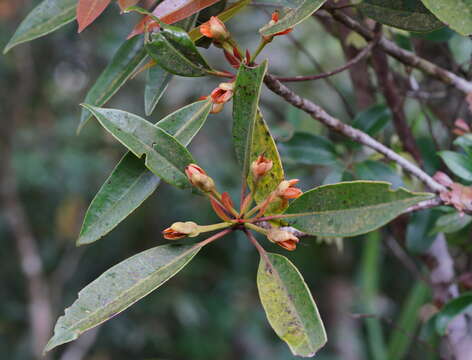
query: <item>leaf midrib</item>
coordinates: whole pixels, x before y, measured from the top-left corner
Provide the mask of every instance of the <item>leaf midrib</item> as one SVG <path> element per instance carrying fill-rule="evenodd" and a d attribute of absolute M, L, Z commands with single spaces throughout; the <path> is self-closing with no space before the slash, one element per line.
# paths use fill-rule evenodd
<path fill-rule="evenodd" d="M 74 325 L 63 329 L 65 329 L 65 331 L 74 333 L 74 330 L 80 330 L 79 326 L 88 320 L 93 317 L 104 308 L 109 306 L 115 303 L 119 300 L 123 298 L 123 296 L 128 294 L 131 290 L 141 286 L 142 283 L 146 282 L 155 275 L 155 273 L 166 269 L 176 262 L 182 258 L 186 256 L 193 251 L 199 248 L 199 245 L 197 244 L 178 256 L 171 262 L 166 264 L 150 274 L 150 275 L 144 278 L 139 280 L 131 287 L 122 292 L 119 296 L 105 305 L 98 308 L 94 311 L 89 314 L 85 318 Z M 153 288 L 137 299 L 131 302 L 127 307 L 129 307 L 156 289 L 157 288 Z M 108 320 L 108 318 L 104 319 L 90 328 L 98 326 L 104 322 Z M 173 276 L 171 276 L 158 285 L 159 286 L 163 284 Z M 83 290 L 79 294 L 79 296 L 76 301 L 77 303 Z M 188 262 L 182 264 L 181 268 L 185 266 Z M 127 308 L 125 308 L 118 312 L 125 310 Z M 82 330 L 79 334 L 84 332 Z M 74 305 L 72 303 L 71 307 Z M 62 316 L 66 316 L 65 314 Z"/>
<path fill-rule="evenodd" d="M 311 340 L 308 335 L 306 335 L 308 332 L 305 324 L 302 320 L 294 303 L 292 299 L 287 295 L 286 297 L 288 301 L 287 301 L 291 308 L 294 310 L 296 317 L 298 321 L 302 326 L 304 331 L 304 336 L 306 340 L 310 345 L 311 348 L 312 346 Z M 269 258 L 269 256 L 265 257 L 267 258 L 262 257 L 262 259 L 271 269 L 281 286 L 285 292 L 285 294 L 289 294 L 288 290 L 279 273 L 272 263 Z M 284 260 L 288 262 L 288 260 L 284 259 Z"/>
<path fill-rule="evenodd" d="M 335 213 L 352 212 L 352 211 L 376 209 L 381 207 L 394 205 L 392 202 L 384 202 L 373 205 L 369 205 L 361 207 L 352 208 L 335 210 L 317 211 L 313 211 L 301 213 L 287 213 L 284 215 L 290 215 L 290 217 L 306 216 L 315 215 L 321 215 Z M 394 203 L 404 203 L 415 200 L 426 200 L 429 198 L 426 196 L 422 197 L 418 195 L 417 197 L 407 198 L 405 199 L 395 200 Z"/>

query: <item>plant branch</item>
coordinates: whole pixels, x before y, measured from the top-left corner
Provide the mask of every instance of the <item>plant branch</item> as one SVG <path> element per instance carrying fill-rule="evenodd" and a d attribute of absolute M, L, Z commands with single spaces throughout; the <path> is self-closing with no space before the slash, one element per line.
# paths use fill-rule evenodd
<path fill-rule="evenodd" d="M 389 107 L 392 111 L 393 123 L 395 129 L 405 150 L 412 155 L 412 156 L 418 164 L 422 165 L 422 159 L 413 134 L 408 124 L 405 112 L 404 111 L 404 98 L 400 95 L 394 80 L 393 74 L 390 70 L 386 53 L 378 51 L 373 53 L 372 58 L 372 65 L 377 76 L 379 86 Z M 377 33 L 377 39 L 380 34 L 381 33 Z"/>
<path fill-rule="evenodd" d="M 469 81 L 451 72 L 436 65 L 429 61 L 414 54 L 414 53 L 401 48 L 391 41 L 382 36 L 378 43 L 378 47 L 399 61 L 407 65 L 415 68 L 447 84 L 453 85 L 455 87 L 459 90 L 467 94 L 472 92 L 472 82 Z M 369 29 L 365 27 L 351 17 L 340 11 L 333 9 L 326 8 L 335 20 L 341 23 L 345 26 L 358 33 L 367 40 L 371 41 L 375 38 L 375 34 Z"/>
<path fill-rule="evenodd" d="M 294 92 L 279 81 L 273 75 L 267 74 L 264 81 L 268 88 L 294 106 L 302 110 L 308 114 L 314 119 L 319 121 L 331 129 L 342 134 L 355 141 L 371 148 L 382 154 L 387 158 L 395 162 L 405 170 L 422 181 L 429 188 L 435 192 L 441 192 L 446 191 L 446 188 L 437 182 L 429 175 L 417 166 L 399 155 L 395 152 L 367 134 L 344 123 L 330 115 L 322 108 L 307 99 L 301 97 Z"/>
<path fill-rule="evenodd" d="M 309 81 L 322 79 L 327 78 L 342 72 L 350 68 L 368 56 L 378 41 L 378 38 L 372 41 L 358 53 L 358 54 L 343 65 L 333 70 L 319 74 L 304 76 L 303 75 L 290 77 L 276 77 L 278 81 L 285 82 L 290 82 Z"/>

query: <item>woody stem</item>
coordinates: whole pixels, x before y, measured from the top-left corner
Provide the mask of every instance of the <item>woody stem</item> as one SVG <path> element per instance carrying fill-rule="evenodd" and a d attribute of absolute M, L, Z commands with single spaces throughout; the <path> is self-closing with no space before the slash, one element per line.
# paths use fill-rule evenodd
<path fill-rule="evenodd" d="M 235 231 L 231 228 L 222 231 L 196 244 L 195 246 L 200 248 L 222 237 L 233 231 Z"/>

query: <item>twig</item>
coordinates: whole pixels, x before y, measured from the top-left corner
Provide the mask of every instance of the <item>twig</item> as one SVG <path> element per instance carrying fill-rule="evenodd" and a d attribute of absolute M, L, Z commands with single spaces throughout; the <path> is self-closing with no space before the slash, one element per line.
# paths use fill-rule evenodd
<path fill-rule="evenodd" d="M 376 51 L 372 56 L 372 65 L 377 76 L 379 86 L 389 107 L 392 112 L 393 124 L 396 131 L 405 150 L 412 155 L 412 156 L 418 164 L 422 165 L 423 162 L 413 134 L 407 122 L 406 116 L 403 108 L 404 100 L 397 89 L 392 73 L 389 68 L 388 59 L 384 52 Z M 380 31 L 377 35 L 377 40 L 380 35 Z"/>
<path fill-rule="evenodd" d="M 441 192 L 446 191 L 445 187 L 438 183 L 430 176 L 414 164 L 402 157 L 392 150 L 365 133 L 346 124 L 328 114 L 325 110 L 307 99 L 301 97 L 294 92 L 279 81 L 273 75 L 267 74 L 264 81 L 268 88 L 294 106 L 302 110 L 308 114 L 314 119 L 319 121 L 333 130 L 342 134 L 355 141 L 371 148 L 382 154 L 387 158 L 395 162 L 408 172 L 419 179 L 429 187 L 433 192 Z"/>
<path fill-rule="evenodd" d="M 411 52 L 401 48 L 391 41 L 382 36 L 378 43 L 378 47 L 399 61 L 409 66 L 416 68 L 429 75 L 447 84 L 453 85 L 455 87 L 466 94 L 472 92 L 472 82 L 458 76 L 451 72 L 440 67 L 425 59 L 418 56 Z M 358 33 L 367 40 L 370 41 L 374 39 L 375 35 L 372 31 L 365 27 L 355 20 L 341 11 L 337 11 L 334 9 L 327 9 L 335 20 Z"/>
<path fill-rule="evenodd" d="M 376 44 L 378 40 L 379 39 L 372 41 L 354 57 L 345 64 L 331 71 L 326 72 L 319 74 L 305 76 L 299 75 L 301 76 L 285 77 L 277 77 L 277 80 L 284 82 L 293 82 L 306 81 L 317 80 L 327 78 L 342 72 L 350 68 L 368 56 L 368 55 Z"/>
<path fill-rule="evenodd" d="M 290 32 L 287 36 L 292 43 L 294 44 L 297 49 L 301 51 L 320 72 L 326 72 L 321 64 L 305 47 L 302 43 L 300 43 Z M 343 104 L 347 114 L 351 117 L 354 117 L 355 114 L 349 102 L 344 94 L 343 94 L 329 77 L 322 78 L 325 81 L 326 85 L 330 87 L 338 96 Z"/>

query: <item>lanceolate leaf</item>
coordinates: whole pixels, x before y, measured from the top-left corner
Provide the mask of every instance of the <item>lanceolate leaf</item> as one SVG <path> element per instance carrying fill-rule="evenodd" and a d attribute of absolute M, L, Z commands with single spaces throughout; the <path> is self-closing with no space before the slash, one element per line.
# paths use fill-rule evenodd
<path fill-rule="evenodd" d="M 285 220 L 292 226 L 311 235 L 333 237 L 347 237 L 354 236 L 369 232 L 384 225 L 399 215 L 409 207 L 421 201 L 431 198 L 433 194 L 423 193 L 413 193 L 401 188 L 397 190 L 392 190 L 389 183 L 370 181 L 353 181 L 318 187 L 305 193 L 291 204 L 285 213 L 293 215 Z"/>
<path fill-rule="evenodd" d="M 77 21 L 79 25 L 78 32 L 81 32 L 95 20 L 109 5 L 111 0 L 78 0 L 77 7 Z"/>
<path fill-rule="evenodd" d="M 255 125 L 258 114 L 258 108 L 262 82 L 267 70 L 267 61 L 258 66 L 253 68 L 242 64 L 238 72 L 235 84 L 233 102 L 233 127 L 232 131 L 233 141 L 237 159 L 243 169 L 243 178 L 246 179 L 250 165 L 251 149 Z"/>
<path fill-rule="evenodd" d="M 162 68 L 158 65 L 154 65 L 149 68 L 146 83 L 144 99 L 145 99 L 145 112 L 147 116 L 151 115 L 168 86 L 168 85 L 172 78 L 172 74 L 168 72 Z M 183 28 L 183 29 L 188 30 L 194 25 L 196 19 L 196 15 L 179 22 L 177 25 Z M 155 62 L 154 60 L 151 61 Z"/>
<path fill-rule="evenodd" d="M 10 49 L 19 44 L 30 41 L 48 34 L 73 21 L 76 17 L 76 10 L 77 0 L 44 0 L 30 12 L 26 18 L 22 22 L 4 49 L 4 53 L 8 52 Z"/>
<path fill-rule="evenodd" d="M 147 168 L 167 182 L 173 185 L 183 188 L 190 186 L 184 172 L 185 167 L 190 163 L 194 162 L 190 153 L 172 136 L 160 128 L 133 114 L 119 110 L 99 108 L 84 104 L 98 120 L 104 128 L 139 158 L 145 157 L 145 164 Z"/>
<path fill-rule="evenodd" d="M 259 266 L 257 280 L 260 298 L 270 324 L 279 337 L 287 343 L 294 355 L 306 357 L 313 357 L 317 351 L 325 345 L 327 338 L 323 324 L 312 296 L 300 273 L 290 261 L 285 257 L 277 254 L 267 253 L 267 257 L 262 256 Z"/>
<path fill-rule="evenodd" d="M 164 69 L 157 65 L 155 65 L 149 69 L 146 81 L 145 94 L 144 98 L 145 100 L 145 112 L 147 116 L 151 115 L 157 105 L 157 104 L 166 90 L 171 79 L 173 75 Z"/>
<path fill-rule="evenodd" d="M 383 24 L 414 32 L 429 32 L 444 27 L 444 24 L 440 21 L 428 10 L 424 7 L 420 0 L 405 1 L 403 0 L 365 0 L 360 4 L 358 5 L 362 12 L 367 16 Z"/>
<path fill-rule="evenodd" d="M 200 250 L 200 246 L 163 245 L 145 251 L 131 257 L 112 267 L 79 292 L 78 298 L 70 307 L 65 310 L 65 314 L 59 318 L 55 326 L 54 335 L 49 341 L 44 350 L 46 352 L 60 345 L 77 339 L 82 333 L 95 327 L 117 315 L 160 286 L 182 269 Z"/>
<path fill-rule="evenodd" d="M 258 156 L 263 154 L 267 158 L 273 161 L 273 166 L 271 171 L 258 182 L 254 198 L 257 203 L 262 202 L 280 183 L 284 178 L 284 172 L 278 151 L 274 141 L 264 120 L 260 111 L 258 111 L 256 118 L 250 150 L 250 156 L 249 163 L 252 163 Z M 267 209 L 266 214 L 274 214 L 283 212 L 285 209 L 282 205 L 281 201 L 272 203 L 270 207 Z M 254 189 L 254 185 L 252 173 L 249 170 L 248 183 L 252 192 Z"/>
<path fill-rule="evenodd" d="M 436 331 L 441 335 L 445 335 L 449 324 L 453 319 L 455 317 L 463 313 L 467 310 L 472 306 L 472 292 L 468 292 L 463 294 L 447 303 L 437 315 L 435 320 L 436 326 Z"/>
<path fill-rule="evenodd" d="M 456 152 L 448 151 L 441 151 L 439 154 L 450 170 L 456 175 L 467 181 L 472 181 L 472 157 L 461 154 Z"/>
<path fill-rule="evenodd" d="M 294 6 L 286 8 L 279 21 L 272 25 L 267 25 L 260 29 L 260 33 L 264 36 L 269 36 L 293 27 L 300 23 L 310 16 L 324 4 L 326 0 L 305 0 L 300 3 L 299 1 L 294 2 Z"/>
<path fill-rule="evenodd" d="M 220 14 L 217 16 L 222 22 L 226 22 L 242 10 L 252 1 L 250 0 L 240 0 L 232 5 Z M 203 37 L 203 36 L 200 31 L 199 27 L 192 29 L 189 33 L 190 38 L 195 42 L 196 41 Z"/>
<path fill-rule="evenodd" d="M 128 152 L 117 165 L 94 198 L 87 211 L 78 240 L 76 245 L 84 245 L 96 241 L 105 235 L 115 227 L 146 200 L 156 189 L 160 182 L 159 178 L 146 168 L 143 159 L 139 159 L 133 153 Z M 212 103 L 208 101 L 199 101 L 182 108 L 162 119 L 157 125 L 172 135 L 186 147 L 192 139 L 201 128 L 208 116 Z"/>
<path fill-rule="evenodd" d="M 113 58 L 88 92 L 84 101 L 85 103 L 96 106 L 103 106 L 126 82 L 140 65 L 146 57 L 146 53 L 144 49 L 142 38 L 137 37 L 132 39 L 125 41 L 115 54 Z M 79 132 L 91 117 L 90 113 L 87 109 L 83 109 L 81 115 L 80 123 L 78 129 Z"/>
<path fill-rule="evenodd" d="M 472 2 L 469 0 L 421 0 L 426 7 L 439 19 L 449 26 L 451 28 L 464 36 L 472 34 Z"/>
<path fill-rule="evenodd" d="M 177 27 L 169 26 L 152 35 L 151 42 L 147 43 L 145 47 L 148 54 L 163 68 L 169 72 L 177 75 L 193 77 L 202 76 L 206 75 L 207 70 L 212 70 L 205 60 L 198 51 L 193 42 L 190 38 L 187 32 Z"/>
<path fill-rule="evenodd" d="M 172 24 L 188 17 L 216 3 L 221 0 L 164 0 L 156 7 L 152 13 L 163 22 L 167 24 Z M 157 24 L 152 24 L 152 20 L 149 16 L 145 16 L 136 26 L 129 36 L 130 37 L 143 33 L 147 24 L 148 26 L 148 30 L 152 30 Z"/>

